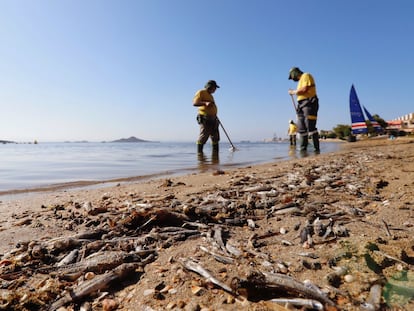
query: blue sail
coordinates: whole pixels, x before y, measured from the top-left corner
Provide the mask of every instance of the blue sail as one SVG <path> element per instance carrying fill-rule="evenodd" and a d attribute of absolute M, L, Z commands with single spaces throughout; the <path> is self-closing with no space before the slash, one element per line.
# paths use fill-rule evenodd
<path fill-rule="evenodd" d="M 365 107 L 364 105 L 363 107 L 364 111 L 367 117 L 375 131 L 376 132 L 380 132 L 382 131 L 382 127 L 380 125 L 372 116 Z"/>
<path fill-rule="evenodd" d="M 367 124 L 366 124 L 362 109 L 361 108 L 359 100 L 354 87 L 352 84 L 350 92 L 350 112 L 352 124 L 351 126 L 352 130 L 352 134 L 363 134 L 368 132 Z"/>

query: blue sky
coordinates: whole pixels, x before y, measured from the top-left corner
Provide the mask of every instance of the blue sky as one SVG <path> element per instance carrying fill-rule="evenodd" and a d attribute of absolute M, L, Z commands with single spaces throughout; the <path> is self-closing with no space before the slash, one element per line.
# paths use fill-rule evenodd
<path fill-rule="evenodd" d="M 0 124 L 0 139 L 22 141 L 109 140 L 132 136 L 150 140 L 167 141 L 195 141 L 198 135 L 198 126 L 195 119 L 197 110 L 192 105 L 193 95 L 210 79 L 215 79 L 221 87 L 215 94 L 221 120 L 232 140 L 262 140 L 275 135 L 285 137 L 289 119 L 296 118 L 287 89 L 296 87 L 295 83 L 287 79 L 291 66 L 299 66 L 303 71 L 312 73 L 316 81 L 320 104 L 318 129 L 330 130 L 338 124 L 350 124 L 349 95 L 351 84 L 355 85 L 360 101 L 370 112 L 388 120 L 414 111 L 411 94 L 414 68 L 413 46 L 414 20 L 414 0 L 358 0 L 336 1 L 331 0 L 297 1 L 267 0 L 110 0 L 0 0 L 0 101 L 2 116 Z M 223 132 L 222 141 L 227 140 Z"/>

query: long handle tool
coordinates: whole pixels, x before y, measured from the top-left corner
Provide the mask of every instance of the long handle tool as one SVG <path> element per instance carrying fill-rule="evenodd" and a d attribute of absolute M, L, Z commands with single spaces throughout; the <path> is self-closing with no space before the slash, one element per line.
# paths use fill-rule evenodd
<path fill-rule="evenodd" d="M 295 111 L 297 111 L 297 107 L 293 96 L 294 95 L 290 94 L 292 101 L 292 103 L 295 109 Z"/>
<path fill-rule="evenodd" d="M 217 116 L 217 119 L 224 132 L 228 139 L 231 146 L 230 151 L 236 151 L 237 149 L 233 144 L 231 140 L 230 139 L 230 138 L 221 122 L 219 118 Z"/>

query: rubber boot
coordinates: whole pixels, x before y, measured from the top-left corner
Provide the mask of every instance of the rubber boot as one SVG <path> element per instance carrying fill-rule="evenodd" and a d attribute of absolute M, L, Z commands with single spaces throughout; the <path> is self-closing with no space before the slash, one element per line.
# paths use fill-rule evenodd
<path fill-rule="evenodd" d="M 212 144 L 212 164 L 216 164 L 219 163 L 219 145 L 217 144 Z"/>
<path fill-rule="evenodd" d="M 203 153 L 203 144 L 197 144 L 197 153 Z"/>
<path fill-rule="evenodd" d="M 308 142 L 308 135 L 304 135 L 306 136 L 300 136 L 300 140 L 299 138 L 300 144 L 300 151 L 305 151 L 307 150 Z"/>
<path fill-rule="evenodd" d="M 319 135 L 318 133 L 314 133 L 312 136 L 312 139 L 314 147 L 315 152 L 319 153 L 320 151 Z"/>

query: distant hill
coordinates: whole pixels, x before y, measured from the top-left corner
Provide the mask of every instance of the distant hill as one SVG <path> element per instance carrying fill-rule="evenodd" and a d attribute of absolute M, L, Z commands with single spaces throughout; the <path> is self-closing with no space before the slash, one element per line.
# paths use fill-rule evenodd
<path fill-rule="evenodd" d="M 15 143 L 17 142 L 5 140 L 0 140 L 0 144 Z"/>
<path fill-rule="evenodd" d="M 122 142 L 120 143 L 126 142 L 130 142 L 134 143 L 139 142 L 149 142 L 149 141 L 137 138 L 133 136 L 132 136 L 128 138 L 123 138 L 116 140 L 110 142 Z"/>

